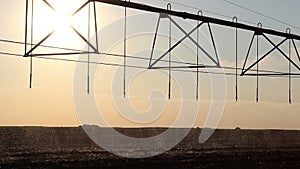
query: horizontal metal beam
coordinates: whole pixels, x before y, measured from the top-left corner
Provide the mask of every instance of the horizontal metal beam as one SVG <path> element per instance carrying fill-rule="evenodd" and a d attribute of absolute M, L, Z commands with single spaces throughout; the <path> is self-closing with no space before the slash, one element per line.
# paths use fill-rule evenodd
<path fill-rule="evenodd" d="M 34 54 L 29 55 L 33 57 L 44 56 L 60 56 L 71 55 L 75 55 L 90 54 L 98 54 L 95 52 L 67 52 L 63 53 L 48 53 Z"/>
<path fill-rule="evenodd" d="M 175 69 L 179 69 L 192 68 L 190 69 L 195 68 L 221 68 L 218 66 L 213 66 L 199 65 L 198 66 L 196 65 L 194 66 L 171 66 L 171 68 Z M 168 69 L 169 67 L 164 66 L 160 66 L 158 67 L 152 67 L 148 69 Z"/>
<path fill-rule="evenodd" d="M 299 76 L 300 74 L 300 73 L 263 73 L 255 74 L 257 73 L 253 74 L 249 73 L 250 74 L 244 74 L 239 76 L 256 76 L 254 77 L 259 76 L 285 76 L 292 75 Z"/>
<path fill-rule="evenodd" d="M 256 32 L 258 34 L 263 34 L 261 33 L 283 37 L 290 39 L 300 40 L 300 36 L 299 35 L 291 34 L 284 32 L 277 31 L 269 29 L 259 28 L 261 27 L 252 26 L 240 23 L 233 22 L 215 18 L 204 16 L 199 15 L 197 14 L 193 14 L 185 12 L 174 11 L 165 9 L 137 3 L 127 1 L 115 0 L 89 0 L 89 2 L 98 2 L 113 5 L 124 7 L 132 8 L 134 9 L 146 11 L 156 13 L 162 13 L 167 14 L 185 19 L 198 20 L 198 21 L 207 22 L 214 24 L 225 26 L 247 30 Z"/>

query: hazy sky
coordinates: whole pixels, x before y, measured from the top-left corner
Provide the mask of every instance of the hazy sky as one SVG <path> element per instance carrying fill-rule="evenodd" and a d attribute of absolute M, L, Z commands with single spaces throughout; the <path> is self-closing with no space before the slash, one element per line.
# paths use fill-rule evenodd
<path fill-rule="evenodd" d="M 29 89 L 29 59 L 1 54 L 0 68 L 0 125 L 34 125 L 57 126 L 76 126 L 80 124 L 75 109 L 73 87 L 77 77 L 73 77 L 78 63 L 34 58 L 33 89 Z M 300 129 L 300 92 L 298 88 L 300 84 L 300 80 L 293 79 L 292 89 L 293 93 L 293 104 L 288 105 L 288 78 L 260 78 L 260 103 L 255 103 L 256 78 L 250 77 L 239 77 L 239 102 L 234 102 L 234 76 L 226 77 L 226 102 L 223 116 L 218 126 L 222 128 L 234 128 L 238 126 L 242 128 L 277 128 Z M 294 34 L 300 34 L 300 23 L 298 19 L 300 2 L 296 0 L 266 0 L 262 1 L 256 0 L 248 1 L 234 0 L 230 1 L 294 26 L 295 28 L 232 5 L 221 0 L 175 0 L 175 2 L 201 9 L 205 15 L 230 20 L 232 19 L 224 16 L 236 16 L 241 20 L 247 21 L 251 24 L 261 22 L 265 27 L 283 31 L 289 26 Z M 168 81 L 167 73 L 143 70 L 131 81 L 127 81 L 127 91 L 133 106 L 140 111 L 147 111 L 151 105 L 147 95 L 154 89 L 163 91 L 163 95 L 155 96 L 152 107 L 156 107 L 154 103 L 165 103 L 162 116 L 151 123 L 143 124 L 142 126 L 170 126 L 176 119 L 182 96 L 179 92 L 180 86 L 174 84 L 172 88 L 172 100 L 166 101 Z M 98 107 L 108 122 L 114 126 L 139 126 L 142 124 L 137 124 L 124 119 L 114 104 L 112 97 L 122 98 L 123 67 L 117 67 L 92 65 L 90 70 L 97 71 L 92 86 L 92 95 L 96 98 Z M 100 51 L 122 54 L 123 23 L 124 9 L 97 3 Z M 153 35 L 157 20 L 157 14 L 138 12 L 134 10 L 128 10 L 128 35 L 128 54 L 149 58 Z M 0 3 L 1 9 L 0 14 L 1 20 L 0 39 L 24 42 L 25 0 L 2 1 Z M 43 4 L 42 0 L 34 0 L 34 29 L 33 42 L 36 43 L 59 24 L 55 19 L 56 14 Z M 234 39 L 234 29 L 212 25 L 219 54 L 223 65 L 233 66 L 235 62 Z M 194 125 L 202 127 L 206 121 L 212 94 L 210 80 L 208 74 L 201 74 L 200 81 L 200 105 L 197 119 Z M 69 29 L 60 28 L 44 45 L 83 49 L 85 45 L 81 39 Z M 172 53 L 176 59 L 195 63 L 195 45 L 188 41 L 183 45 Z M 261 68 L 286 72 L 288 63 L 275 51 L 266 61 L 262 63 Z M 49 0 L 62 14 L 69 13 L 82 4 L 84 0 L 70 0 L 60 4 L 57 0 Z M 87 36 L 87 7 L 70 21 L 83 35 Z M 239 67 L 242 63 L 251 37 L 251 32 L 239 31 Z M 162 35 L 158 40 L 156 57 L 167 48 L 168 40 L 163 34 L 167 34 L 168 22 L 162 21 L 160 29 Z M 196 78 L 195 74 L 187 73 L 186 80 L 183 88 L 188 88 L 187 94 L 184 100 L 195 100 L 195 80 L 191 80 L 187 77 Z M 21 54 L 25 53 L 23 45 L 0 42 L 0 51 Z M 213 51 L 210 45 L 206 27 L 201 28 L 201 42 L 209 52 Z M 160 0 L 138 0 L 133 1 L 164 8 L 167 2 Z M 195 26 L 196 22 L 176 19 L 187 31 L 191 30 L 191 26 Z M 103 62 L 122 64 L 122 58 L 115 58 L 100 56 Z M 171 9 L 196 13 L 196 9 L 174 4 Z M 129 64 L 140 66 L 147 66 L 147 61 L 128 60 Z M 184 35 L 173 26 L 173 42 Z M 261 55 L 267 51 L 271 46 L 261 39 Z M 61 52 L 61 50 L 38 48 L 35 53 L 52 52 Z M 82 89 L 75 91 L 86 96 L 86 89 L 84 85 Z M 67 56 L 58 58 L 77 60 L 78 56 Z M 249 58 L 252 62 L 255 58 L 255 47 Z M 100 57 L 92 56 L 92 61 L 98 61 Z M 281 48 L 287 52 L 287 43 Z M 86 81 L 86 76 L 81 76 L 80 80 Z M 277 42 L 281 39 L 271 37 Z M 204 56 L 201 61 L 206 62 Z M 79 59 L 86 58 L 82 55 Z M 128 68 L 129 72 L 134 70 Z"/>

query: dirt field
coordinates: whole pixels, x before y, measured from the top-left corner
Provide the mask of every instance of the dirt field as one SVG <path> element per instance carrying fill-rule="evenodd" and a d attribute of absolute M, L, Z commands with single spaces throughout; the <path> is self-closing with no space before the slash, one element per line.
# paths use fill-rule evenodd
<path fill-rule="evenodd" d="M 55 128 L 33 127 L 0 127 L 0 168 L 38 168 L 42 169 L 59 168 L 102 168 L 127 168 L 131 169 L 138 168 L 197 168 L 210 169 L 214 168 L 219 169 L 225 168 L 248 169 L 278 169 L 289 168 L 300 169 L 300 131 L 264 130 L 217 130 L 209 140 L 203 144 L 198 144 L 198 139 L 201 129 L 192 129 L 188 136 L 178 145 L 171 150 L 161 155 L 149 158 L 141 159 L 130 159 L 117 156 L 106 151 L 94 144 L 84 132 L 81 127 L 73 128 Z M 156 135 L 166 130 L 161 128 L 149 128 L 147 129 L 118 129 L 118 131 L 129 136 L 138 137 L 147 137 Z"/>

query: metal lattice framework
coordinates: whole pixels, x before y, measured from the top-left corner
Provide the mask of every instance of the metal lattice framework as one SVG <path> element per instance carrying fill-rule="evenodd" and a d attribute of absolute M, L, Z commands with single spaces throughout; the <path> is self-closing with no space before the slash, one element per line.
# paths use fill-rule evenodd
<path fill-rule="evenodd" d="M 29 0 L 26 0 L 26 14 L 25 37 L 25 50 L 24 57 L 30 57 L 32 62 L 32 57 L 54 55 L 63 55 L 86 54 L 94 53 L 95 54 L 102 54 L 98 47 L 96 3 L 102 3 L 120 7 L 124 7 L 125 11 L 124 34 L 124 54 L 123 52 L 124 64 L 124 98 L 126 95 L 126 74 L 127 42 L 126 38 L 127 26 L 127 8 L 158 14 L 158 19 L 152 45 L 151 49 L 151 53 L 149 57 L 149 62 L 148 69 L 169 69 L 169 100 L 171 97 L 171 71 L 175 69 L 177 70 L 196 69 L 197 77 L 197 85 L 196 100 L 199 96 L 198 91 L 199 69 L 204 68 L 227 68 L 221 64 L 211 24 L 219 25 L 236 29 L 235 30 L 235 46 L 236 60 L 235 68 L 236 84 L 235 88 L 236 94 L 236 100 L 238 100 L 238 76 L 257 76 L 257 86 L 256 101 L 259 101 L 258 93 L 259 79 L 260 76 L 287 76 L 289 79 L 289 103 L 291 103 L 291 83 L 292 76 L 300 75 L 300 72 L 292 72 L 292 66 L 298 71 L 300 71 L 300 56 L 295 41 L 300 39 L 300 35 L 292 34 L 289 28 L 284 32 L 263 28 L 261 22 L 256 26 L 247 25 L 242 23 L 238 23 L 237 17 L 233 17 L 233 21 L 228 21 L 211 17 L 203 16 L 201 11 L 195 14 L 184 12 L 175 11 L 171 9 L 171 4 L 167 4 L 167 9 L 160 8 L 132 2 L 128 1 L 114 0 L 88 0 L 75 11 L 72 16 L 76 15 L 80 11 L 87 6 L 92 4 L 94 9 L 94 21 L 96 40 L 96 45 L 91 44 L 88 37 L 84 37 L 75 27 L 71 26 L 72 29 L 93 51 L 83 51 L 60 53 L 33 53 L 38 47 L 42 45 L 44 41 L 48 39 L 55 31 L 52 31 L 28 51 L 28 34 L 29 26 L 28 22 Z M 189 39 L 197 48 L 197 61 L 194 65 L 172 66 L 173 61 L 172 60 L 171 53 L 176 47 L 182 43 L 185 39 Z M 278 51 L 289 63 L 288 72 L 277 72 L 273 71 L 259 70 L 259 64 L 274 51 Z M 158 59 L 153 59 L 153 55 L 156 43 L 161 20 L 170 20 L 169 39 L 169 49 L 164 52 Z M 238 68 L 238 30 L 243 30 L 251 32 L 253 33 L 242 68 Z M 199 28 L 206 24 L 207 25 L 212 47 L 213 47 L 214 55 L 209 54 L 204 47 L 199 44 Z M 180 26 L 172 17 L 181 18 L 184 20 L 192 20 L 197 21 L 197 25 L 189 32 Z M 261 37 L 274 47 L 261 56 L 258 55 L 259 40 Z M 172 45 L 171 40 L 172 36 L 171 31 L 171 25 L 174 25 L 185 35 Z M 249 56 L 256 40 L 257 59 L 247 67 L 246 65 L 249 61 Z M 205 65 L 199 63 L 199 54 L 201 51 L 205 56 L 212 61 L 213 65 Z M 168 60 L 169 65 L 166 67 L 157 66 L 157 64 L 168 56 Z M 292 52 L 291 51 L 293 47 L 299 61 L 299 63 L 297 63 L 291 59 Z M 288 53 L 286 53 L 280 48 L 284 43 L 288 43 L 289 49 Z M 268 36 L 283 38 L 279 44 L 275 42 Z M 54 11 L 57 10 L 46 0 L 41 0 Z M 197 32 L 197 38 L 196 40 L 190 35 L 195 32 Z M 31 68 L 30 83 L 31 88 L 32 74 L 32 70 Z M 252 69 L 256 67 L 256 71 Z"/>
<path fill-rule="evenodd" d="M 32 54 L 34 51 L 36 49 L 44 42 L 55 33 L 56 30 L 53 30 L 48 34 L 34 46 L 29 50 L 27 52 L 27 45 L 25 45 L 25 52 L 24 57 L 35 56 L 55 55 L 69 55 L 80 54 L 93 53 L 97 53 L 99 52 L 98 43 L 98 38 L 96 38 L 96 44 L 95 46 L 89 42 L 88 37 L 84 37 L 74 26 L 70 25 L 70 27 L 83 41 L 87 43 L 90 48 L 93 49 L 93 52 L 85 51 L 87 52 L 77 52 L 69 53 L 71 52 L 65 53 L 42 53 Z M 25 31 L 25 44 L 27 44 L 28 36 L 28 13 L 29 5 L 28 7 L 29 1 L 30 0 L 26 0 L 26 12 Z M 71 15 L 71 17 L 73 17 L 78 13 L 85 7 L 88 5 L 89 5 L 90 1 L 87 1 L 75 11 Z M 95 20 L 94 18 L 95 32 L 96 37 L 97 35 L 97 20 L 96 15 L 97 17 L 96 11 L 96 7 L 95 2 L 93 2 L 94 12 Z M 40 0 L 42 1 L 54 12 L 56 12 L 56 9 L 46 0 Z M 33 14 L 33 9 L 32 12 Z"/>

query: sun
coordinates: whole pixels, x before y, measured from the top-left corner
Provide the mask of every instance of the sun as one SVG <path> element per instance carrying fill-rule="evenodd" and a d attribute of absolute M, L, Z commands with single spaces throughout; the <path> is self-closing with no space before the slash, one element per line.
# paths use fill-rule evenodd
<path fill-rule="evenodd" d="M 83 44 L 74 32 L 71 27 L 72 25 L 76 25 L 76 29 L 77 29 L 85 36 L 87 35 L 88 29 L 87 25 L 88 21 L 88 5 L 75 15 L 71 15 L 80 7 L 87 1 L 85 0 L 49 0 L 45 1 L 41 0 L 36 0 L 34 5 L 34 15 L 33 19 L 34 39 L 37 40 L 41 39 L 47 35 L 50 31 L 55 31 L 52 37 L 46 40 L 48 45 L 62 46 L 75 47 Z"/>
<path fill-rule="evenodd" d="M 63 10 L 59 10 L 54 14 L 54 18 L 55 18 L 53 22 L 55 23 L 55 28 L 53 28 L 57 31 L 60 31 L 70 27 L 72 24 L 72 16 L 71 18 L 70 13 Z"/>

